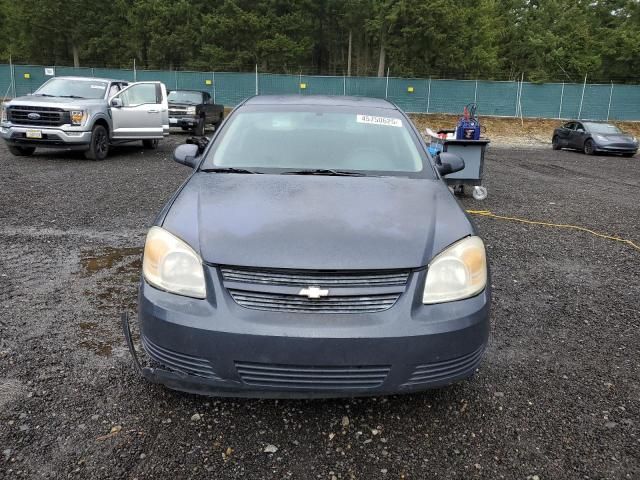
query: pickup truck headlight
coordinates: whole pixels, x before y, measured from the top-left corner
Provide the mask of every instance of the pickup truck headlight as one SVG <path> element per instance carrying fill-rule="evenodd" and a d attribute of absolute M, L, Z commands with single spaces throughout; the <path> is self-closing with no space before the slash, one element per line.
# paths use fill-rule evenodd
<path fill-rule="evenodd" d="M 423 297 L 423 304 L 431 304 L 454 301 L 471 297 L 479 293 L 486 287 L 487 277 L 487 266 L 485 249 L 483 241 L 478 236 L 471 236 L 463 239 L 450 246 L 436 256 L 431 262 L 428 267 Z"/>
<path fill-rule="evenodd" d="M 186 243 L 167 231 L 159 227 L 152 227 L 147 235 L 143 259 L 143 275 L 148 283 L 160 289 L 177 294 L 202 299 L 206 297 L 206 290 L 203 266 L 200 256 Z"/>
<path fill-rule="evenodd" d="M 86 112 L 82 110 L 77 110 L 79 111 L 71 111 L 71 116 L 70 114 L 71 121 L 71 125 L 82 125 L 84 122 L 86 118 Z"/>
<path fill-rule="evenodd" d="M 196 113 L 196 107 L 194 106 L 189 106 L 191 107 L 187 107 L 186 112 L 189 115 L 195 115 Z"/>

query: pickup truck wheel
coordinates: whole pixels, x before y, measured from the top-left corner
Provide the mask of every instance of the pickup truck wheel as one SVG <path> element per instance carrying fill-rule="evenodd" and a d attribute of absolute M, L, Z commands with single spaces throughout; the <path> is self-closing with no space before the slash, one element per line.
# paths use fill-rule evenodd
<path fill-rule="evenodd" d="M 204 136 L 205 134 L 205 119 L 202 117 L 200 117 L 196 126 L 194 130 L 194 134 L 197 136 Z"/>
<path fill-rule="evenodd" d="M 143 145 L 144 148 L 149 149 L 156 149 L 158 145 L 158 139 L 146 139 L 142 141 Z"/>
<path fill-rule="evenodd" d="M 31 156 L 35 151 L 35 147 L 28 147 L 12 146 L 8 146 L 9 152 L 15 156 Z"/>
<path fill-rule="evenodd" d="M 92 132 L 89 150 L 85 151 L 85 158 L 92 160 L 104 160 L 108 154 L 109 146 L 109 142 L 108 133 L 105 127 L 101 125 L 95 125 Z"/>

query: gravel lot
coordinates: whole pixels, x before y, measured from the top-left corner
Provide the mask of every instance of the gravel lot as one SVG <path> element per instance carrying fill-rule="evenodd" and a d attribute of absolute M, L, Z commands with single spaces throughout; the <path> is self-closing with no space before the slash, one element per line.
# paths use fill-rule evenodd
<path fill-rule="evenodd" d="M 640 252 L 627 245 L 580 232 L 480 217 L 475 220 L 488 246 L 493 276 L 492 342 L 478 374 L 470 381 L 422 394 L 395 397 L 309 401 L 238 400 L 206 398 L 177 393 L 146 383 L 134 373 L 120 330 L 119 313 L 124 309 L 135 312 L 141 249 L 147 227 L 190 170 L 171 161 L 171 149 L 187 137 L 177 133 L 153 152 L 134 146 L 120 148 L 104 162 L 86 162 L 80 154 L 42 152 L 29 159 L 12 157 L 2 142 L 0 152 L 0 477 L 5 478 L 339 478 L 444 478 L 567 479 L 640 478 Z M 464 197 L 464 207 L 525 218 L 580 225 L 640 242 L 640 158 L 589 157 L 573 152 L 536 149 L 523 150 L 492 146 L 485 166 L 489 198 L 482 203 Z M 278 449 L 273 453 L 263 452 L 270 444 Z"/>

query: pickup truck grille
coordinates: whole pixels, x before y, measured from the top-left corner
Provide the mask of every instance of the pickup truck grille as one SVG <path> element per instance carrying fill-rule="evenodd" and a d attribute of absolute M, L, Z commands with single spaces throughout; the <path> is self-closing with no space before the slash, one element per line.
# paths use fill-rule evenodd
<path fill-rule="evenodd" d="M 11 106 L 7 108 L 7 120 L 13 124 L 31 126 L 42 126 L 44 127 L 59 126 L 70 123 L 70 113 L 60 108 L 33 106 Z"/>
<path fill-rule="evenodd" d="M 220 268 L 224 285 L 230 295 L 237 304 L 246 308 L 258 310 L 280 312 L 345 314 L 350 313 L 372 313 L 384 311 L 392 307 L 405 290 L 410 272 L 405 270 L 360 271 L 308 271 L 276 269 L 259 269 L 224 266 Z M 317 298 L 311 298 L 303 290 L 315 287 L 324 293 Z"/>

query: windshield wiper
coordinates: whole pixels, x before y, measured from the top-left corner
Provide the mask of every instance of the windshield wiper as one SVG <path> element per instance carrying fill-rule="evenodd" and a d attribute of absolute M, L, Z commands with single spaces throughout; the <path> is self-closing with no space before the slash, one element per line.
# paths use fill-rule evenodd
<path fill-rule="evenodd" d="M 303 169 L 301 170 L 289 171 L 281 173 L 284 175 L 320 175 L 343 176 L 368 176 L 367 174 L 359 172 L 341 170 L 329 169 Z"/>
<path fill-rule="evenodd" d="M 60 98 L 64 98 L 81 99 L 85 99 L 85 97 L 74 95 L 59 95 Z"/>
<path fill-rule="evenodd" d="M 201 169 L 202 172 L 211 173 L 229 173 L 250 174 L 260 174 L 263 172 L 257 172 L 250 170 L 242 168 L 230 167 L 221 167 L 219 168 L 211 168 Z"/>
<path fill-rule="evenodd" d="M 41 93 L 34 93 L 33 96 L 37 96 L 50 97 L 54 97 L 54 95 L 47 94 Z"/>

